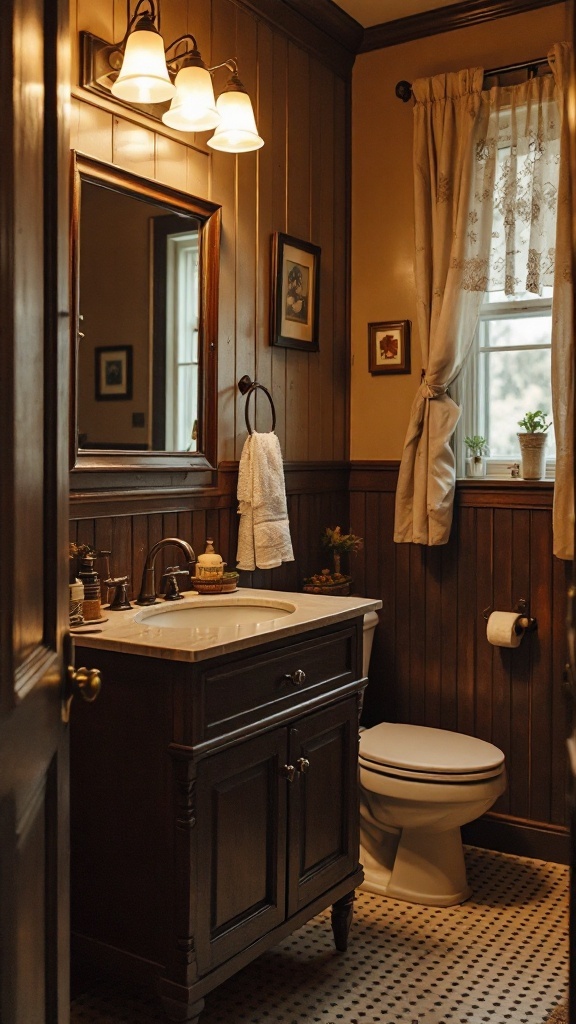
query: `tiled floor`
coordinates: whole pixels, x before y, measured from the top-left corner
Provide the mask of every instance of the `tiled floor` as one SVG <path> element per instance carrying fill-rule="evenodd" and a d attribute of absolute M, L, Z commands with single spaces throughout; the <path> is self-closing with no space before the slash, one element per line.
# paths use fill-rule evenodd
<path fill-rule="evenodd" d="M 328 914 L 322 914 L 207 996 L 201 1024 L 438 1024 L 545 1024 L 555 1007 L 566 1000 L 568 953 L 568 867 L 470 848 L 466 852 L 473 897 L 461 906 L 447 909 L 425 908 L 358 892 L 348 951 L 344 955 L 334 950 Z M 165 1019 L 153 996 L 104 984 L 74 1001 L 71 1024 L 154 1024 Z"/>

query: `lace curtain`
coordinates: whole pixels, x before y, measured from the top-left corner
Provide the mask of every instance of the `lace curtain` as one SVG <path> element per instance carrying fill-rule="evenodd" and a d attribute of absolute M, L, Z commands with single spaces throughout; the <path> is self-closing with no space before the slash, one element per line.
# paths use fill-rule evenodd
<path fill-rule="evenodd" d="M 459 374 L 471 346 L 484 293 L 493 289 L 511 295 L 527 292 L 540 294 L 544 286 L 554 284 L 560 157 L 561 121 L 558 102 L 559 88 L 554 77 L 546 75 L 512 87 L 496 87 L 482 92 L 481 69 L 414 82 L 415 110 L 414 162 L 415 178 L 416 238 L 415 264 L 419 327 L 426 375 L 414 401 L 400 469 L 396 503 L 395 541 L 437 545 L 449 541 L 455 482 L 455 464 L 449 442 L 461 412 L 445 391 Z M 551 56 L 560 65 L 557 46 Z M 462 132 L 459 146 L 453 134 Z"/>

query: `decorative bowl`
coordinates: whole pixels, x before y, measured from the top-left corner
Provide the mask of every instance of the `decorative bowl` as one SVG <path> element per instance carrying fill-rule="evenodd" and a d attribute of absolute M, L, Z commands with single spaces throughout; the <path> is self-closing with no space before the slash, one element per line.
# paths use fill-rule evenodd
<path fill-rule="evenodd" d="M 341 596 L 349 596 L 352 581 L 350 576 L 338 574 L 330 575 L 325 573 L 321 573 L 304 580 L 303 588 L 303 592 L 308 593 Z"/>
<path fill-rule="evenodd" d="M 192 585 L 195 591 L 202 594 L 210 594 L 229 593 L 236 590 L 239 578 L 239 573 L 234 571 L 224 573 L 220 577 L 204 578 L 192 577 Z"/>

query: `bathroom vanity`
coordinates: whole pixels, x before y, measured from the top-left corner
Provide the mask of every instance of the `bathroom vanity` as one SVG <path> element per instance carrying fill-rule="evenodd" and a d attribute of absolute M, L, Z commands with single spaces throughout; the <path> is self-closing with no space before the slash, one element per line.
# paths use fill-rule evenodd
<path fill-rule="evenodd" d="M 358 724 L 362 690 L 363 613 L 380 607 L 380 601 L 241 590 L 227 599 L 187 595 L 177 611 L 189 613 L 186 625 L 171 626 L 177 608 L 109 612 L 101 633 L 76 636 L 76 663 L 100 669 L 103 683 L 100 697 L 92 706 L 76 700 L 71 712 L 72 922 L 73 961 L 154 985 L 171 1021 L 198 1021 L 205 994 L 330 904 L 336 948 L 346 949 L 355 886 L 360 883 L 357 776 Z M 243 624 L 239 621 L 247 599 L 269 609 L 266 621 Z M 230 609 L 230 622 L 199 625 L 204 608 L 216 608 L 219 602 Z"/>

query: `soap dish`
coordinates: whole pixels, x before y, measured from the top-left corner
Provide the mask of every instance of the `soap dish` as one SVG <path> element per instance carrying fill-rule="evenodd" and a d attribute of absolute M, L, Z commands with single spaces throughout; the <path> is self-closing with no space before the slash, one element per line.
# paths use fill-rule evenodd
<path fill-rule="evenodd" d="M 239 573 L 232 571 L 223 574 L 222 576 L 213 578 L 201 577 L 192 577 L 191 582 L 195 591 L 201 594 L 208 594 L 229 593 L 236 590 L 239 577 Z"/>

